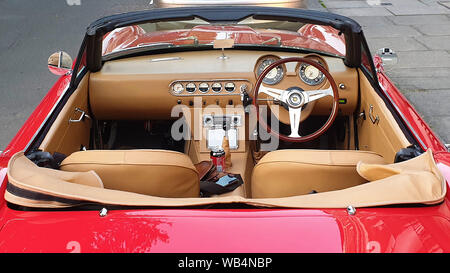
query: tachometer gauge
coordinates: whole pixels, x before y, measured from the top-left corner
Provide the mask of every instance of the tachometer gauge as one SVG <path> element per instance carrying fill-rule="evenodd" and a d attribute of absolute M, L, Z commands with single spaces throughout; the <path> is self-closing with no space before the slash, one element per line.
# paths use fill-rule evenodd
<path fill-rule="evenodd" d="M 272 85 L 279 83 L 282 79 L 284 75 L 283 69 L 282 66 L 277 66 L 277 67 L 268 72 L 263 80 L 263 84 L 264 83 Z M 276 61 L 277 60 L 273 58 L 269 58 L 262 61 L 257 70 L 258 77 L 269 65 L 270 65 Z"/>
<path fill-rule="evenodd" d="M 323 82 L 323 81 L 325 77 L 323 73 L 320 70 L 313 66 L 308 64 L 302 63 L 300 66 L 299 71 L 299 75 L 303 82 L 304 82 L 309 85 L 317 85 Z"/>

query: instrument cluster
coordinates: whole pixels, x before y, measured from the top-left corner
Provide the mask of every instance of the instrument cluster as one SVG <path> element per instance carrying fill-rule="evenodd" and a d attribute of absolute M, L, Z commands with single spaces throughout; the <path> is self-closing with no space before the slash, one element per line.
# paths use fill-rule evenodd
<path fill-rule="evenodd" d="M 217 79 L 215 80 L 179 80 L 175 81 L 170 84 L 169 89 L 172 94 L 176 96 L 217 95 L 238 95 L 245 91 L 246 93 L 251 89 L 251 85 L 249 81 L 245 79 Z"/>
<path fill-rule="evenodd" d="M 289 66 L 287 65 L 291 63 L 286 63 L 272 69 L 271 71 L 267 73 L 262 82 L 269 85 L 275 85 L 279 83 L 284 79 L 286 75 L 297 75 L 301 81 L 307 85 L 312 86 L 318 85 L 324 82 L 325 76 L 320 70 L 313 66 L 309 64 L 305 63 L 300 63 L 295 67 L 295 71 L 288 71 Z M 277 56 L 271 55 L 266 55 L 259 59 L 255 67 L 255 73 L 257 77 L 270 65 L 276 61 L 280 60 L 281 58 Z M 320 56 L 312 54 L 304 57 L 315 61 L 327 69 L 328 69 L 324 60 Z"/>

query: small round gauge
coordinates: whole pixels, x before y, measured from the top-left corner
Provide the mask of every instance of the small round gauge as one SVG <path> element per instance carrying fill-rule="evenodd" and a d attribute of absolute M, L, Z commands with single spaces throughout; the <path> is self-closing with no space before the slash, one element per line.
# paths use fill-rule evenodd
<path fill-rule="evenodd" d="M 282 79 L 284 75 L 283 69 L 282 66 L 278 66 L 267 73 L 263 80 L 263 84 L 264 83 L 272 85 L 279 83 Z M 269 65 L 270 65 L 276 61 L 278 61 L 274 58 L 268 58 L 264 60 L 263 60 L 259 66 L 257 70 L 258 77 Z"/>
<path fill-rule="evenodd" d="M 190 93 L 193 93 L 196 89 L 196 85 L 193 83 L 188 83 L 186 86 L 186 91 Z"/>
<path fill-rule="evenodd" d="M 216 82 L 212 84 L 211 87 L 214 92 L 220 92 L 222 88 L 222 85 L 220 83 Z"/>
<path fill-rule="evenodd" d="M 228 92 L 233 92 L 235 89 L 235 84 L 232 82 L 227 82 L 224 86 L 225 90 Z"/>
<path fill-rule="evenodd" d="M 172 89 L 174 93 L 179 94 L 183 92 L 184 90 L 184 86 L 180 83 L 175 83 L 172 87 Z"/>
<path fill-rule="evenodd" d="M 209 88 L 209 84 L 205 82 L 201 83 L 199 85 L 199 91 L 203 93 L 204 93 L 208 92 Z"/>
<path fill-rule="evenodd" d="M 304 82 L 309 85 L 317 85 L 321 83 L 322 83 L 325 78 L 324 74 L 317 68 L 312 65 L 311 65 L 303 63 L 300 66 L 299 71 L 299 75 L 303 82 Z"/>

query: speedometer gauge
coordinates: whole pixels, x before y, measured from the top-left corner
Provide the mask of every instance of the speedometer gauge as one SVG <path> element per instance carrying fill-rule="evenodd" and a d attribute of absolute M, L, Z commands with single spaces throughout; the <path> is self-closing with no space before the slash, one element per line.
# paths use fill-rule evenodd
<path fill-rule="evenodd" d="M 263 80 L 263 84 L 264 83 L 272 85 L 279 83 L 282 79 L 284 75 L 283 69 L 282 66 L 277 66 L 267 73 Z M 273 58 L 269 58 L 262 61 L 257 70 L 258 77 L 269 65 L 270 65 L 276 61 L 277 60 Z"/>
<path fill-rule="evenodd" d="M 300 66 L 299 71 L 299 75 L 303 82 L 304 82 L 309 85 L 317 85 L 323 82 L 323 81 L 325 77 L 323 73 L 317 68 L 315 66 L 304 63 L 303 62 Z"/>

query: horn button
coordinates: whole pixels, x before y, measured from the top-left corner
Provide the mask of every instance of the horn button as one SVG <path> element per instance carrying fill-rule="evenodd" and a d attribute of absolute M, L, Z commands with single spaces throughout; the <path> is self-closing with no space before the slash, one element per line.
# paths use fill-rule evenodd
<path fill-rule="evenodd" d="M 288 91 L 286 102 L 289 107 L 295 108 L 299 108 L 305 105 L 305 97 L 303 93 L 299 90 L 297 89 L 293 89 Z"/>

